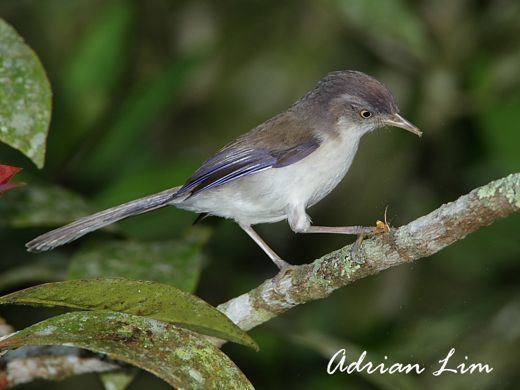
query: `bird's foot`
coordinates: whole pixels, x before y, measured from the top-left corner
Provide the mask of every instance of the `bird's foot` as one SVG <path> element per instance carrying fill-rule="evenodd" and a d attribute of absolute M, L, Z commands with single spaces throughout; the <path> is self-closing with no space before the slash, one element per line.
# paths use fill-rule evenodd
<path fill-rule="evenodd" d="M 365 263 L 365 260 L 360 257 L 357 253 L 366 235 L 367 236 L 374 236 L 379 234 L 388 233 L 391 231 L 391 228 L 387 221 L 386 214 L 386 209 L 385 208 L 384 222 L 377 219 L 375 227 L 371 228 L 373 230 L 367 233 L 363 233 L 359 234 L 351 249 L 351 258 L 353 263 L 361 265 Z"/>

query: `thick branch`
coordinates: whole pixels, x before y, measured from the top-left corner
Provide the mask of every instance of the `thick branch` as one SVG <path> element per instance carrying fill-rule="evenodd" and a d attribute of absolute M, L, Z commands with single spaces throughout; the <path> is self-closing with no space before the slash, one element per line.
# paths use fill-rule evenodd
<path fill-rule="evenodd" d="M 351 258 L 351 244 L 322 257 L 309 264 L 299 266 L 290 274 L 284 276 L 276 286 L 274 279 L 270 279 L 251 291 L 218 306 L 218 308 L 244 330 L 249 330 L 298 305 L 328 296 L 333 291 L 357 280 L 380 272 L 388 268 L 430 256 L 475 231 L 499 219 L 520 210 L 520 172 L 490 183 L 474 190 L 453 202 L 445 204 L 429 214 L 386 234 L 380 235 L 364 241 L 355 256 L 364 259 L 364 264 L 360 265 L 353 262 Z"/>

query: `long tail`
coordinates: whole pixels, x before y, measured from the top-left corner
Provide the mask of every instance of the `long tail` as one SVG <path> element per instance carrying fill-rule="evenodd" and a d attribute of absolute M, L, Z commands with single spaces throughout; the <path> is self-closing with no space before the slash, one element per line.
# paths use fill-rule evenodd
<path fill-rule="evenodd" d="M 172 201 L 180 188 L 179 186 L 107 209 L 83 218 L 57 229 L 51 231 L 37 237 L 26 244 L 27 250 L 31 252 L 43 252 L 65 244 L 75 240 L 88 233 L 96 230 L 128 217 L 140 214 L 160 208 L 165 206 Z"/>

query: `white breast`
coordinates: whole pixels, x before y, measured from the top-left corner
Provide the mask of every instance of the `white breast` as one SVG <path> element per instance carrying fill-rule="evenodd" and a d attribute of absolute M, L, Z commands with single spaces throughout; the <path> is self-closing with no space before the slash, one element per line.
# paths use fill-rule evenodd
<path fill-rule="evenodd" d="M 343 137 L 338 136 L 325 139 L 317 149 L 308 156 L 294 164 L 281 168 L 272 168 L 201 193 L 175 206 L 197 212 L 208 212 L 213 215 L 229 218 L 245 223 L 254 224 L 280 221 L 287 217 L 287 211 L 296 205 L 306 208 L 315 204 L 331 192 L 343 178 L 351 165 L 359 143 L 359 137 L 354 134 L 344 133 Z"/>
<path fill-rule="evenodd" d="M 334 189 L 344 177 L 350 167 L 358 147 L 359 139 L 346 137 L 342 138 L 336 138 L 327 140 L 313 153 L 309 157 L 293 165 L 292 170 L 288 170 L 287 174 L 298 178 L 291 192 L 291 202 L 302 204 L 309 207 L 320 201 Z"/>

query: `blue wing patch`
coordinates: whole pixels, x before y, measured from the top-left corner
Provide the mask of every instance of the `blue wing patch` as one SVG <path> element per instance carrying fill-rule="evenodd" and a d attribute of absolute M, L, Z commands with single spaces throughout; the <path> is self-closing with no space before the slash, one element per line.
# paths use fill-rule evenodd
<path fill-rule="evenodd" d="M 285 150 L 273 151 L 263 148 L 243 148 L 236 146 L 232 146 L 221 151 L 214 156 L 204 162 L 200 168 L 196 171 L 179 191 L 179 195 L 190 193 L 190 196 L 201 192 L 230 182 L 242 177 L 248 176 L 271 168 L 281 168 L 292 164 L 302 159 L 314 151 L 320 144 L 319 140 L 313 138 L 307 142 Z"/>

